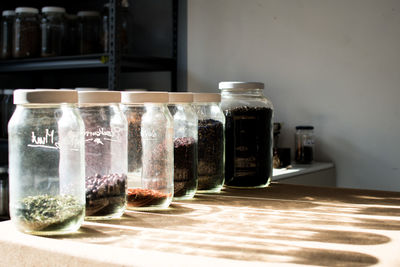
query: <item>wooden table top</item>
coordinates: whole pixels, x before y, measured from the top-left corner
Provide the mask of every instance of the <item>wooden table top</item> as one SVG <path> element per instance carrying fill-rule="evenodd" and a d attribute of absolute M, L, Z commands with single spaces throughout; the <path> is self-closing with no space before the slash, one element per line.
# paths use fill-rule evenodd
<path fill-rule="evenodd" d="M 77 234 L 57 237 L 41 237 L 28 235 L 17 232 L 9 221 L 0 223 L 0 266 L 184 266 L 224 265 L 235 266 L 252 266 L 279 265 L 364 266 L 376 265 L 387 266 L 400 266 L 400 193 L 392 192 L 314 187 L 272 183 L 270 187 L 261 189 L 225 189 L 219 194 L 198 194 L 193 200 L 174 202 L 168 210 L 155 212 L 136 212 L 128 211 L 120 220 L 85 222 Z"/>

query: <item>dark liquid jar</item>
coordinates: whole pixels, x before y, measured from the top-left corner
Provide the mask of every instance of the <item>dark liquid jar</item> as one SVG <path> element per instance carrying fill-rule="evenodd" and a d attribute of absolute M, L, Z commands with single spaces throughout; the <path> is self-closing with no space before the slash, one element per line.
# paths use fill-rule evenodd
<path fill-rule="evenodd" d="M 80 54 L 87 54 L 98 53 L 101 51 L 100 32 L 100 13 L 96 11 L 81 11 L 77 14 L 79 18 L 78 28 L 79 42 L 79 48 Z"/>
<path fill-rule="evenodd" d="M 273 162 L 273 105 L 263 94 L 264 83 L 244 82 L 220 82 L 219 87 L 222 91 L 221 95 L 222 97 L 221 107 L 226 117 L 225 134 L 226 145 L 225 150 L 225 185 L 232 187 L 245 188 L 250 188 L 265 187 L 269 185 L 272 176 Z"/>
<path fill-rule="evenodd" d="M 44 57 L 55 56 L 59 56 L 63 54 L 65 49 L 64 46 L 66 34 L 66 30 L 65 9 L 61 7 L 43 7 L 42 9 L 41 32 L 41 56 Z"/>
<path fill-rule="evenodd" d="M 11 58 L 12 54 L 12 41 L 13 27 L 15 16 L 15 12 L 12 10 L 5 10 L 2 12 L 2 16 L 1 37 L 1 57 L 2 59 L 6 59 Z"/>
<path fill-rule="evenodd" d="M 295 162 L 301 164 L 308 164 L 312 163 L 314 156 L 314 132 L 313 134 L 314 127 L 312 126 L 296 126 L 295 141 Z"/>
<path fill-rule="evenodd" d="M 18 58 L 35 57 L 40 54 L 40 25 L 38 15 L 38 9 L 29 7 L 18 7 L 15 11 L 16 14 L 14 22 L 13 41 L 13 57 Z"/>

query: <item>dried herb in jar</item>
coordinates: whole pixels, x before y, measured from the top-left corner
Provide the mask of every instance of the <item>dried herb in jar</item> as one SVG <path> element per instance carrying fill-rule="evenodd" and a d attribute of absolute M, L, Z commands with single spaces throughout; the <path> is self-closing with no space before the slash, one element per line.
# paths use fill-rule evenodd
<path fill-rule="evenodd" d="M 38 195 L 36 196 L 30 196 L 25 198 L 19 203 L 19 207 L 16 211 L 16 217 L 19 224 L 32 231 L 54 231 L 61 230 L 67 227 L 68 225 L 77 221 L 83 216 L 84 209 L 84 205 L 79 203 L 77 199 L 69 195 L 59 195 L 55 196 L 47 195 Z"/>
<path fill-rule="evenodd" d="M 198 181 L 197 178 L 197 161 L 196 163 L 197 155 L 196 156 L 197 150 L 196 148 L 197 144 L 194 138 L 190 137 L 182 137 L 174 139 L 174 197 L 182 197 L 196 190 Z"/>
<path fill-rule="evenodd" d="M 162 193 L 161 191 L 154 190 L 148 189 L 136 188 L 134 189 L 128 189 L 127 198 L 127 207 L 130 208 L 145 207 L 158 206 L 162 205 L 170 196 L 171 198 L 171 194 Z"/>
<path fill-rule="evenodd" d="M 142 164 L 142 152 L 143 152 L 142 148 L 141 127 L 141 119 L 143 111 L 138 110 L 129 114 L 128 121 L 128 172 L 136 172 L 141 170 Z"/>

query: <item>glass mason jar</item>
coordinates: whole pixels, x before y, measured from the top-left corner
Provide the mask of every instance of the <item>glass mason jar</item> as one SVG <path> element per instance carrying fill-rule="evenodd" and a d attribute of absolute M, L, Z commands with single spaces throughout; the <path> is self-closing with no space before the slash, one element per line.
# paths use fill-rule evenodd
<path fill-rule="evenodd" d="M 198 185 L 197 192 L 219 192 L 223 186 L 225 178 L 224 173 L 225 155 L 224 150 L 225 148 L 224 137 L 225 117 L 223 112 L 220 107 L 221 95 L 214 93 L 193 93 L 194 101 L 193 106 L 196 112 L 198 119 Z"/>
<path fill-rule="evenodd" d="M 66 39 L 66 29 L 65 8 L 61 7 L 42 7 L 41 32 L 41 57 L 58 56 L 63 55 L 65 50 L 64 46 Z"/>
<path fill-rule="evenodd" d="M 2 13 L 1 40 L 1 58 L 3 59 L 7 59 L 12 57 L 13 27 L 15 16 L 15 12 L 12 10 L 4 10 Z"/>
<path fill-rule="evenodd" d="M 301 164 L 308 164 L 312 163 L 313 159 L 314 151 L 314 127 L 312 126 L 296 126 L 295 139 L 295 162 Z"/>
<path fill-rule="evenodd" d="M 16 14 L 14 23 L 13 40 L 13 58 L 37 57 L 40 53 L 40 27 L 38 15 L 39 12 L 38 9 L 29 7 L 18 7 L 15 11 Z"/>
<path fill-rule="evenodd" d="M 13 222 L 19 230 L 27 233 L 41 235 L 56 235 L 74 232 L 78 229 L 83 221 L 85 213 L 84 154 L 84 128 L 82 120 L 76 107 L 77 97 L 77 92 L 72 90 L 48 90 L 14 90 L 14 102 L 17 107 L 8 125 L 9 139 L 9 178 L 10 214 Z"/>
<path fill-rule="evenodd" d="M 243 188 L 264 187 L 269 185 L 272 176 L 273 162 L 273 108 L 272 104 L 263 94 L 264 83 L 251 82 L 220 82 L 219 87 L 222 91 L 222 98 L 221 107 L 226 115 L 225 136 L 226 140 L 225 169 L 225 183 L 227 186 Z"/>
<path fill-rule="evenodd" d="M 79 18 L 78 28 L 79 40 L 79 48 L 80 54 L 85 54 L 98 53 L 101 51 L 100 34 L 100 28 L 101 24 L 100 19 L 100 13 L 96 11 L 81 11 L 76 14 Z"/>
<path fill-rule="evenodd" d="M 122 109 L 128 121 L 128 180 L 127 209 L 134 210 L 151 210 L 164 209 L 168 207 L 172 200 L 174 191 L 173 185 L 173 121 L 167 107 L 168 99 L 168 94 L 164 92 L 121 92 L 121 96 Z"/>
<path fill-rule="evenodd" d="M 197 166 L 198 162 L 197 158 L 198 140 L 198 119 L 195 111 L 192 106 L 193 100 L 193 93 L 169 93 L 169 102 L 168 106 L 174 121 L 174 200 L 180 200 L 193 198 L 197 190 L 198 184 L 198 179 Z"/>
<path fill-rule="evenodd" d="M 119 105 L 121 98 L 120 92 L 112 91 L 78 91 L 79 105 L 79 111 L 85 126 L 85 165 L 86 207 L 86 215 L 85 219 L 91 220 L 108 219 L 121 217 L 125 210 L 126 200 L 127 178 L 127 125 L 125 117 L 120 109 Z"/>

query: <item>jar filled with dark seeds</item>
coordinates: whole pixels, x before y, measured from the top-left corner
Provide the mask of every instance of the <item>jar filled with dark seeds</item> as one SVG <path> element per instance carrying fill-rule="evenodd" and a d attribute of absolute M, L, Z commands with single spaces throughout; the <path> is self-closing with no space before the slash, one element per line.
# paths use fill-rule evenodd
<path fill-rule="evenodd" d="M 79 103 L 79 111 L 85 126 L 85 164 L 86 186 L 86 219 L 93 220 L 117 218 L 121 216 L 125 210 L 126 202 L 127 172 L 127 125 L 125 117 L 120 109 L 119 105 L 121 98 L 120 92 L 112 91 L 78 91 Z"/>
<path fill-rule="evenodd" d="M 13 40 L 13 57 L 16 58 L 37 57 L 40 53 L 40 26 L 38 13 L 38 9 L 30 7 L 18 7 L 15 11 L 16 14 L 14 23 Z"/>
<path fill-rule="evenodd" d="M 13 26 L 15 17 L 15 11 L 13 10 L 4 10 L 2 13 L 2 19 L 1 24 L 2 22 L 1 31 L 1 58 L 3 59 L 7 59 L 12 57 L 13 30 Z"/>
<path fill-rule="evenodd" d="M 198 162 L 197 158 L 198 142 L 198 119 L 195 111 L 192 106 L 193 100 L 193 93 L 169 93 L 169 104 L 168 106 L 174 121 L 174 200 L 181 200 L 193 198 L 197 190 L 198 184 Z"/>
<path fill-rule="evenodd" d="M 221 95 L 214 93 L 194 93 L 194 101 L 193 106 L 198 117 L 198 187 L 197 192 L 218 193 L 224 184 L 225 177 L 224 176 L 224 150 L 225 146 L 224 141 L 224 137 L 225 117 L 220 107 Z"/>
<path fill-rule="evenodd" d="M 58 56 L 62 55 L 65 51 L 66 33 L 66 27 L 67 25 L 65 17 L 65 9 L 61 7 L 42 7 L 41 32 L 41 56 L 44 57 L 54 56 Z"/>
<path fill-rule="evenodd" d="M 226 141 L 225 168 L 225 183 L 227 186 L 243 188 L 264 187 L 269 185 L 272 176 L 273 162 L 273 108 L 272 104 L 263 94 L 264 83 L 251 82 L 220 82 L 219 87 L 222 91 L 222 98 L 221 107 L 226 117 L 225 134 Z"/>
<path fill-rule="evenodd" d="M 23 232 L 38 235 L 56 235 L 74 232 L 78 229 L 83 221 L 85 213 L 84 126 L 76 106 L 77 100 L 77 92 L 73 90 L 37 90 L 14 90 L 14 102 L 17 106 L 8 126 L 9 150 L 9 181 L 10 211 L 11 219 L 18 229 Z"/>
<path fill-rule="evenodd" d="M 134 210 L 156 210 L 168 208 L 172 200 L 174 191 L 173 182 L 173 164 L 174 160 L 173 147 L 173 121 L 167 107 L 168 99 L 168 93 L 164 92 L 122 92 L 122 109 L 127 119 L 128 125 L 128 178 L 127 209 Z"/>
<path fill-rule="evenodd" d="M 314 158 L 314 127 L 309 125 L 303 125 L 299 126 L 296 126 L 295 139 L 295 162 L 299 164 L 309 164 L 313 162 Z"/>
<path fill-rule="evenodd" d="M 84 54 L 101 53 L 101 43 L 100 39 L 101 23 L 100 13 L 96 11 L 81 11 L 77 13 L 79 19 L 78 26 L 79 44 L 79 48 L 80 54 Z"/>

